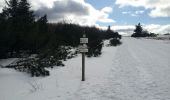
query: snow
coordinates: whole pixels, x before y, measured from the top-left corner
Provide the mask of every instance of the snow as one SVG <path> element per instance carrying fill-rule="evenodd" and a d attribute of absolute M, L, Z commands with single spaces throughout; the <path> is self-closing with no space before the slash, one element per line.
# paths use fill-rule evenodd
<path fill-rule="evenodd" d="M 95 58 L 86 58 L 86 81 L 82 82 L 81 79 L 81 55 L 64 62 L 65 67 L 55 67 L 52 69 L 48 69 L 51 74 L 49 77 L 43 77 L 33 78 L 28 75 L 24 73 L 18 72 L 12 69 L 0 68 L 0 100 L 170 100 L 170 52 L 169 54 L 170 46 L 170 42 L 165 41 L 161 40 L 143 39 L 136 39 L 128 37 L 124 37 L 122 41 L 124 43 L 117 47 L 106 47 L 109 41 L 105 41 L 105 46 L 102 51 L 102 56 Z M 11 62 L 13 62 L 11 58 L 7 60 L 1 60 L 0 64 L 8 64 Z"/>
<path fill-rule="evenodd" d="M 146 37 L 144 38 L 151 39 L 164 40 L 165 40 L 169 41 L 170 39 L 170 35 L 160 35 L 162 34 L 159 35 L 155 37 Z"/>
<path fill-rule="evenodd" d="M 3 67 L 8 65 L 16 61 L 18 58 L 11 58 L 7 59 L 0 59 L 0 66 L 2 66 Z"/>

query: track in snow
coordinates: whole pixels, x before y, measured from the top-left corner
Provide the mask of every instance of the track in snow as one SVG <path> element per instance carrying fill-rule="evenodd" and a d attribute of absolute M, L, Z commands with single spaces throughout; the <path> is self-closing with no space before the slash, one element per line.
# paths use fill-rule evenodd
<path fill-rule="evenodd" d="M 86 58 L 86 81 L 81 83 L 81 57 L 80 55 L 77 57 L 64 62 L 66 66 L 62 68 L 49 69 L 51 74 L 49 77 L 41 78 L 32 78 L 22 73 L 11 70 L 5 69 L 0 68 L 0 100 L 63 100 L 170 100 L 170 52 L 170 42 L 168 41 L 153 40 L 145 39 L 137 39 L 125 37 L 122 40 L 123 44 L 117 47 L 104 47 L 101 57 L 93 58 Z M 33 89 L 29 83 L 36 84 L 34 85 L 40 88 L 33 92 L 29 91 Z"/>
<path fill-rule="evenodd" d="M 168 53 L 170 49 L 170 46 L 164 41 L 148 40 L 138 39 L 128 38 L 124 38 L 123 41 L 123 45 L 122 45 L 117 48 L 115 54 L 114 51 L 112 56 L 111 48 L 108 52 L 112 58 L 112 65 L 111 67 L 106 65 L 106 69 L 110 69 L 108 76 L 101 81 L 97 82 L 93 81 L 92 83 L 86 84 L 78 92 L 78 95 L 79 99 L 86 100 L 140 100 L 170 100 L 170 73 L 169 75 L 170 69 L 170 54 Z M 105 57 L 106 55 L 102 56 Z"/>

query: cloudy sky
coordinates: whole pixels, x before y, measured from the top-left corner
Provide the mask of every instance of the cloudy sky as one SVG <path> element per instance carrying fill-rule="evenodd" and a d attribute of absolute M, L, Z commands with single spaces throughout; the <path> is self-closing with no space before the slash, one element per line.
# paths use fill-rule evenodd
<path fill-rule="evenodd" d="M 42 16 L 43 14 L 47 14 L 49 22 L 54 22 L 67 21 L 72 23 L 76 23 L 81 25 L 85 25 L 94 26 L 106 29 L 109 24 L 113 30 L 117 31 L 122 34 L 132 34 L 133 31 L 135 27 L 134 26 L 140 22 L 143 26 L 145 30 L 146 29 L 152 32 L 160 34 L 169 33 L 170 33 L 170 0 L 28 0 L 31 4 L 32 8 L 36 13 L 37 15 Z M 5 4 L 4 4 L 4 0 L 0 0 L 0 11 Z"/>

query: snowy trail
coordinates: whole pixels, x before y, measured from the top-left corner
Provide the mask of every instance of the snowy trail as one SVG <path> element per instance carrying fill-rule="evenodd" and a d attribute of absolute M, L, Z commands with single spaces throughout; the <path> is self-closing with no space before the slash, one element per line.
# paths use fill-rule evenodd
<path fill-rule="evenodd" d="M 169 55 L 166 54 L 169 52 L 167 52 L 169 48 L 165 48 L 165 52 L 161 49 L 157 49 L 157 44 L 152 43 L 152 41 L 147 41 L 132 39 L 125 38 L 124 40 L 123 38 L 123 45 L 120 46 L 116 51 L 115 55 L 111 57 L 112 61 L 112 67 L 107 67 L 111 65 L 106 65 L 106 69 L 110 69 L 109 73 L 106 77 L 103 82 L 99 82 L 91 84 L 84 85 L 84 88 L 79 91 L 78 91 L 80 98 L 78 99 L 87 100 L 91 99 L 94 100 L 114 100 L 112 99 L 119 100 L 161 100 L 166 99 L 164 100 L 169 100 L 170 98 L 169 93 L 170 95 L 170 83 L 169 79 L 170 79 L 168 72 L 170 72 L 169 63 Z M 163 46 L 167 46 L 167 43 L 166 45 Z M 161 67 L 166 67 L 164 68 Z"/>
<path fill-rule="evenodd" d="M 104 47 L 102 56 L 95 58 L 86 58 L 86 81 L 84 82 L 81 81 L 81 57 L 80 55 L 63 63 L 67 66 L 60 68 L 49 69 L 51 74 L 49 77 L 41 78 L 31 78 L 25 74 L 11 70 L 5 69 L 0 68 L 0 100 L 170 100 L 170 56 L 169 52 L 170 48 L 170 43 L 166 41 L 155 40 L 143 39 L 137 39 L 125 37 L 122 40 L 123 44 L 117 47 Z M 37 87 L 35 90 L 31 85 L 31 84 Z M 107 44 L 108 41 L 104 42 Z"/>
<path fill-rule="evenodd" d="M 167 44 L 156 44 L 157 42 L 160 43 L 160 41 L 146 40 L 145 41 L 137 39 L 136 39 L 127 38 L 123 39 L 123 45 L 122 45 L 117 49 L 115 54 L 113 54 L 114 52 L 113 53 L 114 48 L 108 50 L 113 52 L 106 52 L 112 54 L 109 59 L 107 58 L 112 66 L 106 64 L 106 66 L 104 63 L 106 69 L 110 69 L 107 71 L 110 74 L 105 74 L 106 77 L 100 81 L 97 82 L 93 80 L 90 81 L 93 83 L 84 84 L 84 86 L 79 92 L 78 90 L 78 95 L 80 100 L 169 100 L 170 98 L 170 74 L 169 76 L 170 68 L 170 56 L 168 53 L 169 48 L 170 50 L 170 46 Z M 162 49 L 158 49 L 161 48 L 162 46 Z"/>
<path fill-rule="evenodd" d="M 135 39 L 133 39 L 125 38 L 122 46 L 118 47 L 117 54 L 116 52 L 113 68 L 113 70 L 110 77 L 110 81 L 111 87 L 115 87 L 115 89 L 113 89 L 112 96 L 116 100 L 169 100 L 170 98 L 170 76 L 169 74 L 170 70 L 169 65 L 170 67 L 169 60 L 170 56 L 167 52 L 169 48 L 165 48 L 162 46 L 167 46 L 167 44 L 165 45 L 160 45 L 164 48 L 162 49 L 157 49 L 160 48 L 159 44 L 155 44 L 157 41 L 150 40 L 146 41 Z M 110 89 L 106 94 L 111 93 Z"/>

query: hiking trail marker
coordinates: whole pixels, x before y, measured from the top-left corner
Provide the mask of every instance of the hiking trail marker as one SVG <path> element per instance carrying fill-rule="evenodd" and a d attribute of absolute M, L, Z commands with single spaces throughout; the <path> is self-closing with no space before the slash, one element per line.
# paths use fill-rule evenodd
<path fill-rule="evenodd" d="M 85 53 L 88 52 L 88 49 L 86 44 L 88 43 L 88 37 L 87 39 L 85 34 L 83 34 L 83 38 L 80 38 L 80 43 L 82 44 L 79 48 L 79 50 L 82 54 L 82 81 L 85 81 Z"/>

